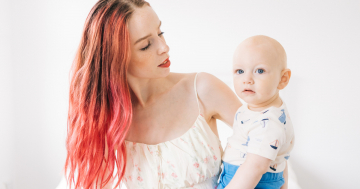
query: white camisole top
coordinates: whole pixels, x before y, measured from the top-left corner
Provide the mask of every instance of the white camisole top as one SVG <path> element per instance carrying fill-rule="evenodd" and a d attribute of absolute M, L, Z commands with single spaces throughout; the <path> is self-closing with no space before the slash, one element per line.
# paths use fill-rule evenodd
<path fill-rule="evenodd" d="M 125 141 L 127 153 L 127 162 L 124 176 L 122 182 L 128 189 L 173 189 L 178 188 L 187 189 L 215 189 L 220 172 L 221 156 L 223 152 L 219 138 L 213 132 L 207 123 L 205 119 L 200 113 L 199 102 L 196 87 L 196 83 L 197 73 L 194 80 L 194 86 L 199 112 L 199 114 L 191 128 L 185 133 L 179 137 L 172 140 L 153 145 Z"/>

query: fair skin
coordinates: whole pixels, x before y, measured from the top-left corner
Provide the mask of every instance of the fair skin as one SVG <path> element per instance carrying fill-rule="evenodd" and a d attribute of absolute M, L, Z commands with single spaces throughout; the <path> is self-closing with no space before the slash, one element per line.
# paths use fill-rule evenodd
<path fill-rule="evenodd" d="M 130 36 L 131 59 L 128 70 L 127 77 L 129 85 L 132 91 L 133 117 L 132 122 L 125 140 L 139 143 L 152 144 L 156 144 L 171 140 L 180 136 L 190 129 L 199 115 L 194 88 L 194 73 L 190 74 L 170 73 L 170 67 L 161 67 L 160 64 L 166 63 L 169 57 L 169 48 L 167 45 L 160 29 L 161 22 L 156 14 L 150 6 L 144 6 L 141 8 L 136 8 L 128 23 L 128 28 Z M 231 127 L 233 123 L 233 117 L 236 111 L 241 105 L 240 101 L 227 85 L 212 75 L 205 73 L 199 73 L 196 82 L 201 114 L 203 115 L 213 132 L 218 135 L 216 122 L 217 118 Z M 111 184 L 110 181 L 105 188 L 110 188 Z"/>
<path fill-rule="evenodd" d="M 279 107 L 283 104 L 279 95 L 279 90 L 283 89 L 287 86 L 292 72 L 286 66 L 286 53 L 282 46 L 274 39 L 264 36 L 255 36 L 247 39 L 238 46 L 234 54 L 233 69 L 234 88 L 239 97 L 248 103 L 248 109 L 255 111 L 261 111 L 272 106 Z M 225 189 L 253 189 L 261 179 L 262 175 L 266 173 L 271 162 L 271 160 L 255 154 L 248 153 L 245 161 L 239 168 L 231 181 Z M 283 189 L 287 188 L 287 166 L 284 172 L 285 183 L 282 188 Z"/>
<path fill-rule="evenodd" d="M 148 144 L 156 144 L 170 140 L 178 137 L 185 133 L 192 125 L 199 114 L 197 106 L 193 83 L 195 74 L 187 74 L 171 73 L 169 68 L 159 67 L 159 65 L 167 60 L 169 49 L 159 27 L 161 22 L 152 8 L 148 6 L 136 9 L 128 23 L 128 27 L 130 34 L 131 52 L 131 60 L 128 73 L 128 82 L 133 92 L 135 99 L 133 103 L 133 119 L 126 140 L 136 142 Z M 201 112 L 207 121 L 214 133 L 217 135 L 216 119 L 220 119 L 230 126 L 233 122 L 233 117 L 238 107 L 242 105 L 236 96 L 225 84 L 215 77 L 206 73 L 199 73 L 197 80 L 197 91 L 199 96 Z"/>

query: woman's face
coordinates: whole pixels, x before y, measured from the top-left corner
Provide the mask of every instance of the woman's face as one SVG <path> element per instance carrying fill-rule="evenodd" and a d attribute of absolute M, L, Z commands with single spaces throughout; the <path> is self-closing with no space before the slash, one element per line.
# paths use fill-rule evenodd
<path fill-rule="evenodd" d="M 170 71 L 170 64 L 168 52 L 169 52 L 169 48 L 166 43 L 162 33 L 160 29 L 161 23 L 157 15 L 150 6 L 145 5 L 141 8 L 136 8 L 131 17 L 128 23 L 128 27 L 130 38 L 131 57 L 128 72 L 131 76 L 139 78 L 159 78 L 164 77 L 168 75 Z"/>

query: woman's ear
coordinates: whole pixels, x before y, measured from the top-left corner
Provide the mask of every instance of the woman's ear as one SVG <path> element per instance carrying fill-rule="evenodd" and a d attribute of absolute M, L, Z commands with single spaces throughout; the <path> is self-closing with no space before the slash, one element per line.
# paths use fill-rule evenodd
<path fill-rule="evenodd" d="M 284 69 L 281 73 L 281 78 L 278 86 L 277 89 L 281 90 L 285 88 L 289 82 L 291 75 L 291 70 L 286 68 L 287 69 Z"/>

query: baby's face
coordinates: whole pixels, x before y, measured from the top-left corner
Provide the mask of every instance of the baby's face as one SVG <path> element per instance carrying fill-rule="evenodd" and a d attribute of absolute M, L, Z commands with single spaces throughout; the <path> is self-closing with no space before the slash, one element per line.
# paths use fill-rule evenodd
<path fill-rule="evenodd" d="M 235 52 L 233 62 L 233 73 L 234 87 L 236 92 L 239 97 L 249 104 L 258 105 L 264 103 L 273 97 L 278 94 L 279 89 L 277 88 L 279 84 L 281 77 L 281 63 L 279 63 L 279 57 L 277 54 L 275 49 L 273 49 L 265 44 L 266 45 L 258 45 L 254 46 L 248 45 L 239 45 Z"/>

